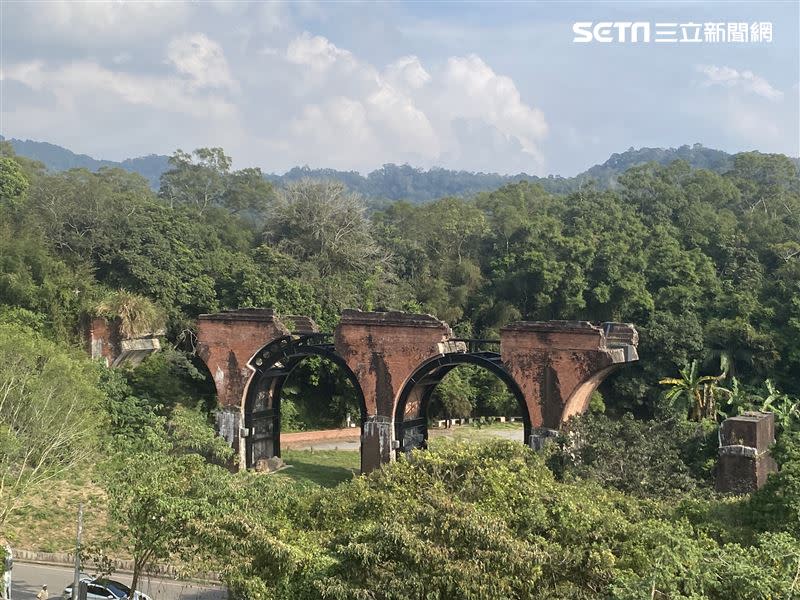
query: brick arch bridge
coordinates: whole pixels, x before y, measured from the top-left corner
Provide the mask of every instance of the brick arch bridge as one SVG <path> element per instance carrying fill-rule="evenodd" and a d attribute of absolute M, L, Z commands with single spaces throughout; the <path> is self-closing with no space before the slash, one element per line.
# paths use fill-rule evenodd
<path fill-rule="evenodd" d="M 434 388 L 448 372 L 460 364 L 474 364 L 497 374 L 519 402 L 525 425 L 525 443 L 535 446 L 542 435 L 558 428 L 568 417 L 585 411 L 592 393 L 612 371 L 637 359 L 638 332 L 631 324 L 615 323 L 596 325 L 583 321 L 516 322 L 501 329 L 499 341 L 455 339 L 448 325 L 429 315 L 394 312 L 364 312 L 346 309 L 334 334 L 321 333 L 309 317 L 279 316 L 271 309 L 242 309 L 200 316 L 198 322 L 198 354 L 212 373 L 218 394 L 217 430 L 237 452 L 242 466 L 252 467 L 260 459 L 280 454 L 280 394 L 284 382 L 294 368 L 308 356 L 324 356 L 342 367 L 352 382 L 361 406 L 361 470 L 365 473 L 393 460 L 397 454 L 427 444 L 427 407 Z"/>

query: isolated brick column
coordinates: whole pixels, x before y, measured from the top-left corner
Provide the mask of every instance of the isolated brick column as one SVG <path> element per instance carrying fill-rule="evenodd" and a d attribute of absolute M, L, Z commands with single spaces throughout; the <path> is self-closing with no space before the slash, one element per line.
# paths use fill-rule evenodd
<path fill-rule="evenodd" d="M 717 467 L 716 488 L 720 493 L 745 494 L 753 492 L 765 484 L 769 473 L 777 471 L 777 465 L 769 452 L 769 447 L 774 441 L 774 414 L 767 412 L 746 412 L 744 414 L 726 419 L 721 426 L 719 455 Z"/>
<path fill-rule="evenodd" d="M 97 316 L 86 320 L 83 328 L 86 348 L 90 356 L 94 360 L 102 359 L 108 367 L 116 367 L 124 365 L 135 367 L 139 365 L 146 357 L 160 349 L 160 342 L 157 336 L 164 332 L 154 332 L 134 338 L 126 338 L 121 331 L 121 323 L 119 318 L 109 319 Z"/>
<path fill-rule="evenodd" d="M 427 359 L 442 353 L 452 332 L 448 325 L 429 315 L 394 312 L 363 312 L 355 310 L 345 310 L 335 333 L 335 347 L 337 352 L 346 362 L 357 378 L 363 391 L 367 415 L 363 428 L 362 441 L 362 472 L 367 473 L 384 464 L 393 460 L 394 454 L 392 447 L 395 406 L 401 389 L 416 368 Z"/>
<path fill-rule="evenodd" d="M 259 349 L 271 341 L 290 333 L 278 318 L 273 309 L 241 309 L 212 314 L 199 315 L 197 326 L 198 347 L 197 354 L 205 363 L 212 375 L 218 395 L 218 408 L 216 416 L 217 431 L 229 443 L 240 458 L 240 466 L 244 466 L 244 445 L 240 443 L 240 428 L 242 423 L 245 392 L 253 372 L 248 366 L 248 362 Z"/>
<path fill-rule="evenodd" d="M 556 429 L 571 416 L 586 411 L 592 393 L 612 371 L 627 363 L 637 360 L 638 333 L 631 324 L 607 323 L 597 326 L 585 321 L 549 321 L 545 322 L 516 322 L 500 330 L 502 361 L 524 393 L 533 427 Z"/>

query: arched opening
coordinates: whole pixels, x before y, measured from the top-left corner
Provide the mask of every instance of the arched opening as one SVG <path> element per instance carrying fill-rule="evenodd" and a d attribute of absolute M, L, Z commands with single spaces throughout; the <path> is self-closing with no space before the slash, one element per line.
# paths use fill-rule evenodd
<path fill-rule="evenodd" d="M 318 357 L 337 366 L 349 382 L 356 397 L 361 428 L 366 416 L 366 408 L 361 388 L 355 375 L 345 362 L 337 353 L 325 334 L 311 334 L 298 337 L 284 336 L 270 343 L 254 355 L 249 364 L 255 371 L 247 390 L 244 409 L 244 420 L 247 433 L 245 444 L 245 459 L 247 467 L 253 467 L 261 459 L 280 456 L 281 410 L 281 398 L 287 387 L 287 381 L 295 370 L 309 357 Z"/>
<path fill-rule="evenodd" d="M 523 393 L 516 382 L 503 365 L 497 352 L 475 352 L 473 353 L 453 353 L 441 355 L 428 360 L 418 367 L 402 388 L 394 415 L 395 439 L 398 443 L 397 451 L 398 455 L 409 452 L 416 448 L 427 448 L 429 411 L 436 388 L 449 373 L 461 365 L 471 365 L 490 372 L 503 382 L 516 401 L 522 416 L 524 432 L 522 440 L 526 443 L 530 439 L 531 431 L 530 417 Z"/>
<path fill-rule="evenodd" d="M 328 358 L 320 356 L 308 356 L 299 362 L 285 380 L 281 392 L 281 433 L 320 431 L 351 428 L 354 435 L 360 419 L 360 407 L 356 389 L 348 376 L 350 372 Z"/>

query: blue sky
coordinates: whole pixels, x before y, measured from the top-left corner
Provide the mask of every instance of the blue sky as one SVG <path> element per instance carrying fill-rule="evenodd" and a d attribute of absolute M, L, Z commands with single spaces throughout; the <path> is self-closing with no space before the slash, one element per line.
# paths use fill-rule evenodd
<path fill-rule="evenodd" d="M 3 2 L 0 132 L 5 136 L 50 141 L 99 158 L 117 159 L 209 145 L 224 147 L 238 167 L 257 166 L 274 173 L 299 165 L 368 171 L 388 162 L 496 172 L 573 175 L 627 148 L 700 143 L 732 152 L 746 150 L 800 154 L 800 2 L 527 2 L 507 3 L 225 2 Z M 574 22 L 708 23 L 770 22 L 773 29 L 772 43 L 711 43 L 689 44 L 573 43 Z"/>

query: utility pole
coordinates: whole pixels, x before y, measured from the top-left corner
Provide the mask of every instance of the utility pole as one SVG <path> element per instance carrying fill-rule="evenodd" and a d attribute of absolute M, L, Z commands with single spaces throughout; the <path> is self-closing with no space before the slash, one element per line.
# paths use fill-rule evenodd
<path fill-rule="evenodd" d="M 79 598 L 80 588 L 80 566 L 81 562 L 80 558 L 83 523 L 83 510 L 82 503 L 79 503 L 79 508 L 78 512 L 76 538 L 75 560 L 74 577 L 72 591 L 72 600 L 76 600 Z"/>

